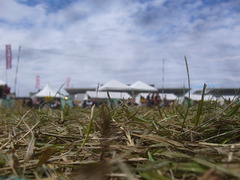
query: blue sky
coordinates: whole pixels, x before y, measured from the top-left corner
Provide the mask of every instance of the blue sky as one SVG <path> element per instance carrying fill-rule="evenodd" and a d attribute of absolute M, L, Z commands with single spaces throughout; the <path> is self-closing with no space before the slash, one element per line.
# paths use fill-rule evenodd
<path fill-rule="evenodd" d="M 36 75 L 40 75 L 40 87 L 42 88 L 48 83 L 56 90 L 66 81 L 67 77 L 71 77 L 70 87 L 96 87 L 98 83 L 102 84 L 112 79 L 116 79 L 128 84 L 140 80 L 146 83 L 153 84 L 157 87 L 162 87 L 162 60 L 165 59 L 164 87 L 178 87 L 187 86 L 187 75 L 184 60 L 185 55 L 188 60 L 192 88 L 201 87 L 207 82 L 208 87 L 240 87 L 240 17 L 240 0 L 197 0 L 193 1 L 185 0 L 113 0 L 10 0 L 6 1 L 0 0 L 0 79 L 6 80 L 13 91 L 18 49 L 18 45 L 22 46 L 18 77 L 17 95 L 26 96 L 30 92 L 35 91 Z M 5 66 L 5 44 L 11 44 L 13 53 L 13 68 L 7 71 L 7 80 Z"/>

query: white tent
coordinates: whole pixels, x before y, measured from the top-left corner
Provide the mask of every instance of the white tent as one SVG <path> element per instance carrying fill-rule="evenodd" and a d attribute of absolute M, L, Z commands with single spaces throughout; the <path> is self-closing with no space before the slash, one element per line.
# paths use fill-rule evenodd
<path fill-rule="evenodd" d="M 150 93 L 139 93 L 135 98 L 135 103 L 139 104 L 140 106 L 141 102 L 141 98 L 142 98 L 146 99 L 148 94 Z"/>
<path fill-rule="evenodd" d="M 130 86 L 134 91 L 149 92 L 155 92 L 159 91 L 155 88 L 147 84 L 140 81 L 138 81 L 134 83 Z"/>
<path fill-rule="evenodd" d="M 74 100 L 79 101 L 83 101 L 85 97 L 86 93 L 79 93 L 74 95 Z"/>
<path fill-rule="evenodd" d="M 167 100 L 173 101 L 177 99 L 177 96 L 175 94 L 171 93 L 162 93 L 164 94 L 160 93 L 159 94 L 160 98 L 162 99 L 166 97 Z"/>
<path fill-rule="evenodd" d="M 196 101 L 200 101 L 202 99 L 202 95 L 200 94 L 190 94 L 190 97 L 191 100 Z M 207 101 L 215 101 L 216 99 L 217 98 L 212 95 L 204 95 L 204 100 Z M 189 97 L 188 95 L 187 95 L 184 96 L 187 98 Z"/>
<path fill-rule="evenodd" d="M 4 81 L 0 80 L 0 86 L 2 86 L 6 84 Z"/>
<path fill-rule="evenodd" d="M 119 91 L 117 92 L 122 91 L 128 91 L 133 89 L 129 86 L 119 81 L 115 80 L 112 80 L 108 82 L 99 88 L 99 91 Z"/>
<path fill-rule="evenodd" d="M 58 93 L 56 92 L 58 91 L 55 91 L 51 88 L 49 84 L 47 84 L 41 91 L 34 95 L 34 97 L 40 97 L 38 98 L 42 97 L 40 98 L 47 97 L 55 97 L 57 98 L 64 97 Z"/>
<path fill-rule="evenodd" d="M 107 92 L 98 92 L 98 93 L 95 91 L 87 91 L 85 96 L 84 99 L 84 100 L 88 100 L 89 98 L 94 99 L 108 99 L 108 97 Z M 109 92 L 110 98 L 113 99 L 127 99 L 132 97 L 127 93 L 123 92 Z"/>

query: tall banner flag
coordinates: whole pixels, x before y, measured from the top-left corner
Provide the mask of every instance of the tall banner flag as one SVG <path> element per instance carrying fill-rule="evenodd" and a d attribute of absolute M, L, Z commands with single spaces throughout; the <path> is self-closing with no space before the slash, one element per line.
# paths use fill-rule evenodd
<path fill-rule="evenodd" d="M 72 78 L 68 77 L 66 83 L 66 87 L 68 90 L 69 86 L 71 79 Z"/>
<path fill-rule="evenodd" d="M 11 69 L 12 67 L 12 56 L 11 45 L 6 45 L 6 69 Z"/>
<path fill-rule="evenodd" d="M 40 76 L 38 74 L 36 77 L 36 89 L 39 89 L 40 85 Z"/>

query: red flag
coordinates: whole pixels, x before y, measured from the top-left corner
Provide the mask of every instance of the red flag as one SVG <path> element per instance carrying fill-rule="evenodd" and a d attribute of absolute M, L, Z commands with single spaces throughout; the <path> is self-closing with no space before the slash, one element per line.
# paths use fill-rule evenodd
<path fill-rule="evenodd" d="M 68 77 L 66 83 L 66 87 L 68 90 L 69 86 L 71 79 L 72 78 Z"/>
<path fill-rule="evenodd" d="M 12 67 L 12 56 L 11 45 L 6 45 L 6 69 L 11 69 Z"/>
<path fill-rule="evenodd" d="M 40 76 L 38 74 L 36 77 L 36 89 L 39 89 L 40 85 Z"/>

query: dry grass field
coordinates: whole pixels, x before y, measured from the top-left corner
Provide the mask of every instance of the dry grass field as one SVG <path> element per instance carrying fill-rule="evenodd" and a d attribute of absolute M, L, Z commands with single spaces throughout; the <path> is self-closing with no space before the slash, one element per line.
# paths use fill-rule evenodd
<path fill-rule="evenodd" d="M 124 102 L 117 106 L 110 106 L 102 105 L 97 108 L 69 108 L 54 110 L 49 108 L 33 109 L 17 106 L 12 109 L 0 109 L 0 179 L 14 178 L 25 179 L 65 180 L 72 179 L 142 179 L 156 180 L 175 179 L 207 180 L 224 179 L 240 179 L 240 117 L 239 104 L 231 102 L 221 106 L 215 102 L 203 102 L 188 108 L 184 106 L 174 105 L 167 108 L 159 108 L 133 107 L 126 105 Z"/>

